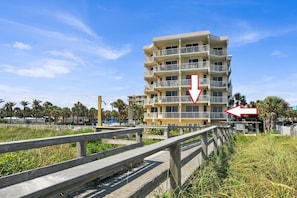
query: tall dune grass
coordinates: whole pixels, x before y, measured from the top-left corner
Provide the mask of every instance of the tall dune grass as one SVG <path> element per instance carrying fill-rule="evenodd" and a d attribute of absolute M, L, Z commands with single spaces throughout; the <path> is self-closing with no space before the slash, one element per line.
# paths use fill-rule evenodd
<path fill-rule="evenodd" d="M 268 198 L 289 197 L 287 198 L 297 197 L 297 139 L 288 137 L 275 137 L 270 135 L 253 137 L 247 137 L 240 135 L 236 137 L 235 143 L 231 143 L 227 145 L 214 156 L 197 171 L 193 177 L 177 195 L 169 194 L 164 195 L 164 197 L 261 197 Z"/>

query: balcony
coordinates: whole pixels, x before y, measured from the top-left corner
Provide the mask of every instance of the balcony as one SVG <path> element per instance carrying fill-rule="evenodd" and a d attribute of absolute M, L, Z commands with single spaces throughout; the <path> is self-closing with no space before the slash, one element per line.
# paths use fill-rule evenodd
<path fill-rule="evenodd" d="M 207 52 L 209 48 L 208 45 L 200 45 L 196 46 L 184 47 L 180 48 L 180 52 L 183 53 L 194 53 L 203 52 Z"/>
<path fill-rule="evenodd" d="M 178 103 L 179 101 L 179 96 L 163 96 L 165 97 L 160 97 L 157 99 L 157 103 Z"/>
<path fill-rule="evenodd" d="M 166 81 L 160 81 L 156 83 L 156 88 L 163 88 L 174 87 L 178 87 L 179 85 L 179 81 L 177 80 L 170 80 Z"/>
<path fill-rule="evenodd" d="M 188 95 L 183 95 L 185 96 L 181 96 L 181 102 L 184 103 L 193 103 L 191 97 Z M 200 95 L 200 97 L 198 99 L 198 103 L 201 102 L 208 102 L 210 97 L 209 95 Z"/>
<path fill-rule="evenodd" d="M 180 48 L 174 48 L 170 49 L 156 50 L 153 52 L 154 56 L 166 56 L 178 54 L 180 50 L 178 49 Z"/>
<path fill-rule="evenodd" d="M 228 115 L 227 117 L 227 113 L 223 112 L 211 112 L 210 114 L 210 118 L 213 119 L 227 119 Z"/>
<path fill-rule="evenodd" d="M 207 112 L 181 112 L 181 118 L 188 119 L 208 119 L 209 117 L 209 113 Z"/>
<path fill-rule="evenodd" d="M 211 80 L 210 82 L 210 86 L 213 88 L 227 88 L 227 81 L 221 81 Z"/>
<path fill-rule="evenodd" d="M 181 70 L 193 70 L 204 69 L 208 69 L 209 63 L 209 61 L 202 61 L 204 62 L 189 63 L 185 63 L 181 64 Z"/>
<path fill-rule="evenodd" d="M 227 97 L 219 96 L 211 96 L 210 98 L 210 102 L 213 103 L 225 103 L 223 104 L 227 103 Z"/>
<path fill-rule="evenodd" d="M 154 57 L 146 57 L 144 61 L 145 64 L 150 64 L 154 62 Z"/>
<path fill-rule="evenodd" d="M 154 70 L 149 70 L 151 71 L 147 71 L 144 73 L 144 77 L 145 79 L 156 78 L 156 76 L 154 76 Z"/>
<path fill-rule="evenodd" d="M 212 49 L 210 49 L 210 55 L 217 56 L 227 56 L 227 50 Z"/>
<path fill-rule="evenodd" d="M 198 85 L 203 86 L 208 86 L 209 84 L 209 79 L 207 78 L 199 78 L 200 80 L 200 84 Z M 188 79 L 183 79 L 185 80 L 181 80 L 181 86 L 184 87 L 189 87 L 190 89 L 190 81 L 192 80 Z"/>
<path fill-rule="evenodd" d="M 145 92 L 149 92 L 154 91 L 155 85 L 153 84 L 149 85 L 146 85 L 145 88 Z"/>
<path fill-rule="evenodd" d="M 211 64 L 210 67 L 210 71 L 213 73 L 223 73 L 227 72 L 227 66 L 225 65 L 219 65 Z"/>
<path fill-rule="evenodd" d="M 157 68 L 155 72 L 158 73 L 164 73 L 173 72 L 177 72 L 179 69 L 179 65 L 177 64 L 171 64 L 167 65 L 161 65 L 158 67 Z"/>

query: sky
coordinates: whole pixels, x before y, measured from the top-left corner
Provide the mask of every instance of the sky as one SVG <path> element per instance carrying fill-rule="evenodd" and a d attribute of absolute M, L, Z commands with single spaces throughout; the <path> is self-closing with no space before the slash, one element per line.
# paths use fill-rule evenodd
<path fill-rule="evenodd" d="M 297 105 L 297 66 L 296 62 L 297 34 L 297 1 L 257 0 L 156 0 L 147 1 L 141 0 L 136 1 L 108 0 L 53 0 L 49 1 L 33 0 L 0 1 L 0 98 L 6 102 L 12 102 L 19 103 L 24 100 L 32 103 L 33 99 L 37 99 L 43 102 L 48 101 L 60 107 L 72 107 L 78 100 L 89 108 L 97 106 L 97 98 L 100 94 L 104 102 L 103 109 L 111 109 L 110 103 L 118 99 L 123 99 L 126 103 L 128 95 L 144 94 L 144 57 L 143 46 L 150 45 L 153 37 L 208 30 L 215 36 L 229 36 L 228 54 L 232 56 L 231 66 L 232 70 L 231 76 L 234 93 L 240 92 L 250 101 L 261 100 L 268 96 L 277 96 L 283 98 L 291 105 Z"/>

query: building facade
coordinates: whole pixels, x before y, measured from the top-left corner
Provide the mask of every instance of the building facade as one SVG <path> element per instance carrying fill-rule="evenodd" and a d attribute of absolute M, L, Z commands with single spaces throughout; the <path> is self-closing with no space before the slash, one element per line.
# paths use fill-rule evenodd
<path fill-rule="evenodd" d="M 140 106 L 144 106 L 146 99 L 146 95 L 142 95 L 144 94 L 140 95 L 134 95 L 128 96 L 128 102 L 129 106 L 134 104 Z"/>
<path fill-rule="evenodd" d="M 157 37 L 153 38 L 152 44 L 143 48 L 146 57 L 144 63 L 146 70 L 144 77 L 146 83 L 145 90 L 146 100 L 145 104 L 146 112 L 143 120 L 149 124 L 166 125 L 170 124 L 181 125 L 204 125 L 217 123 L 221 121 L 227 121 L 228 115 L 223 111 L 227 109 L 229 97 L 232 95 L 232 86 L 230 77 L 231 71 L 230 62 L 232 57 L 227 54 L 228 40 L 227 36 L 212 36 L 209 31 L 203 31 L 197 32 L 173 35 Z M 190 85 L 190 77 L 195 74 L 199 74 L 199 84 L 202 91 L 197 103 L 194 105 L 188 92 Z"/>

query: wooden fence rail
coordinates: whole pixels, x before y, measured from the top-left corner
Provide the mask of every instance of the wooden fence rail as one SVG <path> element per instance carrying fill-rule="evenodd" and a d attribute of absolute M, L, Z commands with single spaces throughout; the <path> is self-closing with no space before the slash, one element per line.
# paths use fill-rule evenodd
<path fill-rule="evenodd" d="M 9 185 L 0 189 L 0 197 L 45 197 L 59 194 L 82 184 L 100 177 L 105 174 L 121 168 L 137 161 L 143 160 L 146 157 L 165 149 L 170 149 L 170 167 L 169 171 L 170 175 L 170 185 L 173 190 L 181 186 L 181 168 L 182 164 L 181 157 L 181 143 L 197 136 L 200 136 L 202 157 L 205 161 L 209 155 L 208 149 L 209 141 L 212 141 L 216 152 L 218 148 L 218 138 L 224 138 L 223 142 L 227 141 L 233 134 L 232 128 L 212 126 L 198 131 L 170 138 L 157 143 L 127 151 L 122 153 L 113 155 L 105 158 L 72 167 L 32 179 Z M 42 147 L 43 145 L 68 143 L 73 141 L 78 142 L 78 156 L 81 157 L 85 156 L 85 142 L 97 138 L 105 138 L 110 137 L 110 134 L 116 135 L 126 133 L 137 133 L 137 141 L 141 143 L 141 133 L 143 129 L 139 128 L 132 128 L 134 129 L 118 130 L 102 134 L 103 133 L 96 134 L 78 135 L 74 137 L 51 138 L 27 141 L 19 141 L 16 143 L 6 143 L 0 144 L 0 150 L 2 153 L 26 149 Z M 211 133 L 213 137 L 207 137 Z M 152 184 L 152 186 L 156 186 L 156 184 Z"/>

